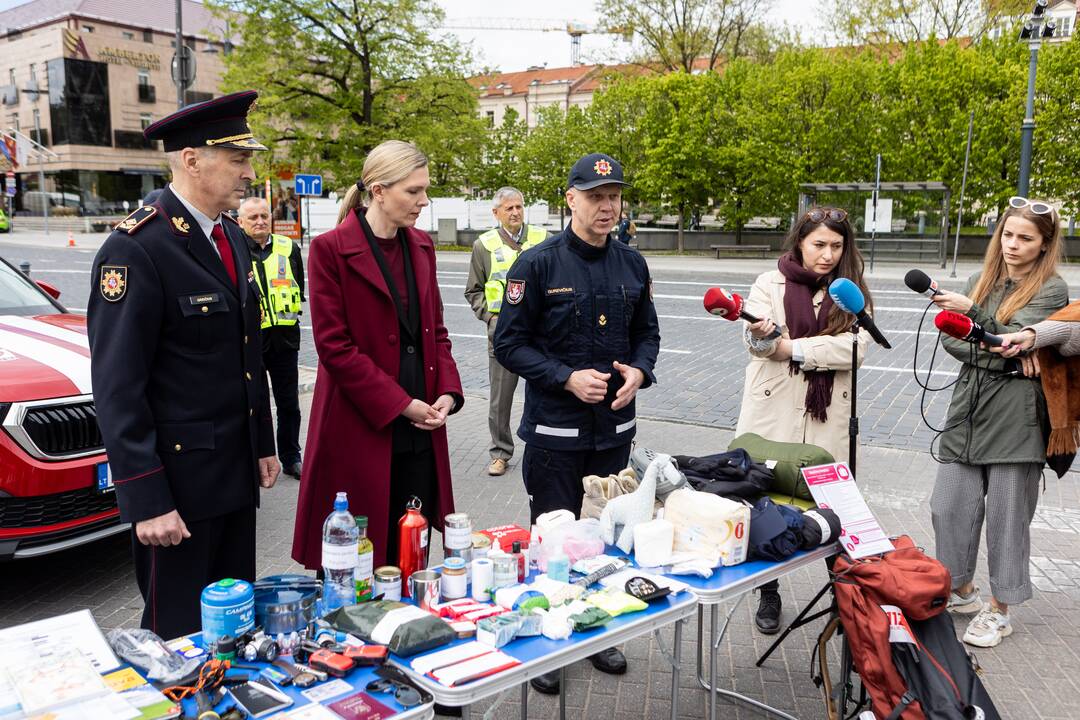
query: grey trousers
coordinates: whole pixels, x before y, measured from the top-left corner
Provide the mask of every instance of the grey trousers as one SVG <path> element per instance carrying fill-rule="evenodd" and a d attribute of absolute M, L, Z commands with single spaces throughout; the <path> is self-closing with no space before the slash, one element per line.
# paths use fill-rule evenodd
<path fill-rule="evenodd" d="M 932 518 L 935 535 L 937 557 L 950 571 L 954 590 L 974 578 L 983 523 L 985 517 L 991 592 L 998 601 L 1008 604 L 1020 603 L 1032 597 L 1029 569 L 1030 553 L 1030 524 L 1038 502 L 1042 463 L 976 465 L 940 464 L 931 501 Z"/>
<path fill-rule="evenodd" d="M 514 454 L 514 440 L 510 425 L 512 404 L 519 377 L 500 365 L 497 360 L 489 355 L 489 376 L 490 390 L 488 422 L 492 445 L 488 450 L 492 459 L 499 458 L 509 460 Z"/>

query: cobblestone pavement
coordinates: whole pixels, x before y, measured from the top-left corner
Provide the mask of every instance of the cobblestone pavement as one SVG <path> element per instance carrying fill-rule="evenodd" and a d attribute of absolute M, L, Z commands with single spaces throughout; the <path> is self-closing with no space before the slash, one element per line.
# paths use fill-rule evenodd
<path fill-rule="evenodd" d="M 1032 572 L 1036 597 L 1011 611 L 1016 632 L 998 648 L 977 652 L 986 683 L 1004 718 L 1072 718 L 1071 701 L 1080 691 L 1080 645 L 1072 614 L 1080 608 L 1080 516 L 1075 473 L 1060 481 L 1050 476 L 1032 528 Z M 86 607 L 91 609 L 102 628 L 137 625 L 142 605 L 133 577 L 127 538 L 120 537 L 38 560 L 0 565 L 0 627 Z M 719 654 L 721 683 L 807 720 L 825 717 L 809 672 L 812 647 L 823 620 L 795 632 L 761 669 L 753 663 L 770 641 L 752 630 L 753 596 L 736 611 L 728 637 Z M 516 456 L 506 477 L 487 477 L 486 396 L 469 392 L 465 408 L 450 423 L 451 458 L 458 509 L 469 513 L 477 527 L 509 522 L 527 523 L 527 504 Z M 630 661 L 630 672 L 621 678 L 602 675 L 583 662 L 568 669 L 568 707 L 581 717 L 634 718 L 667 716 L 670 699 L 670 671 L 654 639 L 641 637 L 623 647 Z M 908 533 L 931 552 L 934 541 L 927 504 L 937 466 L 925 452 L 882 447 L 866 442 L 859 458 L 860 486 L 888 533 Z M 274 490 L 266 493 L 259 515 L 258 573 L 262 575 L 301 570 L 289 557 L 298 482 L 283 476 Z M 731 431 L 666 421 L 646 420 L 639 424 L 638 441 L 657 450 L 700 455 L 726 449 Z M 705 712 L 705 693 L 694 680 L 696 621 L 690 621 L 683 634 L 679 717 L 702 718 Z M 825 580 L 824 566 L 801 570 L 780 583 L 788 620 L 810 599 Z M 530 693 L 529 717 L 557 717 L 557 700 Z M 751 709 L 721 702 L 720 718 L 762 717 Z M 516 691 L 495 712 L 496 719 L 519 717 Z M 988 588 L 985 554 L 981 557 L 977 583 Z M 671 647 L 672 630 L 662 632 L 664 647 Z M 311 396 L 303 397 L 305 412 Z"/>

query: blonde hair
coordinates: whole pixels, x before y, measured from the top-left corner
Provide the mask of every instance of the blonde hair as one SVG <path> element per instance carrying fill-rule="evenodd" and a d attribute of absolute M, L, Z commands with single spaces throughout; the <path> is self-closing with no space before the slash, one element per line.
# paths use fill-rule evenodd
<path fill-rule="evenodd" d="M 1017 209 L 1010 206 L 999 221 L 986 252 L 982 273 L 971 294 L 971 299 L 978 304 L 983 304 L 991 293 L 1005 282 L 1008 276 L 1001 245 L 1001 239 L 1007 219 L 1014 217 L 1020 217 L 1033 223 L 1038 229 L 1043 238 L 1044 248 L 1033 269 L 1020 282 L 1014 291 L 1004 298 L 994 317 L 1000 322 L 1008 324 L 1016 312 L 1027 305 L 1049 279 L 1057 275 L 1057 265 L 1063 251 L 1063 241 L 1058 212 L 1053 209 L 1047 214 L 1035 214 L 1029 206 Z"/>
<path fill-rule="evenodd" d="M 398 140 L 388 140 L 381 143 L 370 151 L 364 162 L 360 183 L 350 186 L 340 206 L 337 222 L 340 224 L 350 213 L 371 197 L 371 190 L 375 185 L 388 186 L 407 178 L 413 171 L 429 165 L 429 159 L 418 147 L 411 143 Z"/>

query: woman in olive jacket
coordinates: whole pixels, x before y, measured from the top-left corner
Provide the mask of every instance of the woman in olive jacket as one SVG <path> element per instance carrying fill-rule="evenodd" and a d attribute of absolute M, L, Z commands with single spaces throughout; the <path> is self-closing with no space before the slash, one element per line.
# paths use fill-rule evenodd
<path fill-rule="evenodd" d="M 1049 426 L 1045 400 L 1039 381 L 1008 372 L 1016 363 L 961 340 L 942 338 L 945 349 L 962 363 L 936 456 L 940 463 L 931 503 L 937 557 L 951 570 L 953 589 L 948 608 L 958 614 L 975 614 L 962 639 L 968 644 L 992 648 L 1012 632 L 1007 606 L 1030 599 L 1030 523 L 1036 506 Z M 940 308 L 965 314 L 993 334 L 1011 333 L 1040 321 L 1068 303 L 1067 284 L 1055 273 L 1063 245 L 1057 213 L 1046 204 L 1013 197 L 989 244 L 982 271 L 971 277 L 962 293 L 943 292 L 932 299 Z M 984 517 L 987 524 L 987 542 L 992 598 L 984 605 L 973 581 Z"/>

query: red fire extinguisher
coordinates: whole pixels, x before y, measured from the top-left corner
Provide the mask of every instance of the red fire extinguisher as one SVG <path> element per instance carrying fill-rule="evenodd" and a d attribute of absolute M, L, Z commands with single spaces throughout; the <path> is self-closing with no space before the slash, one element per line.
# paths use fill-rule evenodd
<path fill-rule="evenodd" d="M 428 545 L 428 522 L 421 512 L 422 502 L 414 495 L 406 505 L 406 512 L 399 521 L 399 559 L 398 563 L 401 573 L 403 595 L 410 596 L 408 579 L 416 571 L 425 569 L 427 565 Z"/>

